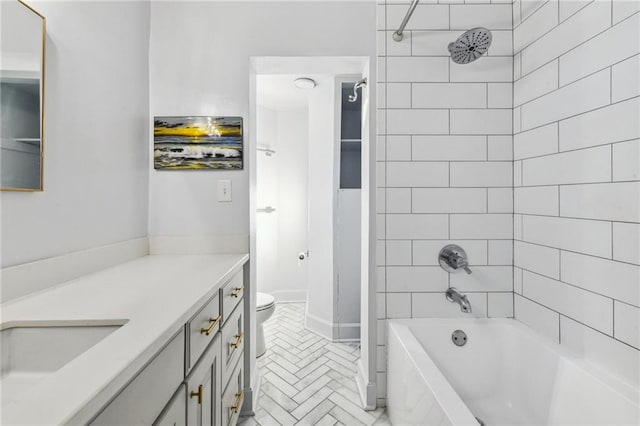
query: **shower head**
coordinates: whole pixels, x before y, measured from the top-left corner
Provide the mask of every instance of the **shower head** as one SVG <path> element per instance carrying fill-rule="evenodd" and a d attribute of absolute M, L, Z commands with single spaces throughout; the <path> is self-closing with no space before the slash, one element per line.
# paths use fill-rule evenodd
<path fill-rule="evenodd" d="M 466 64 L 474 61 L 486 53 L 492 42 L 492 34 L 487 28 L 478 27 L 465 32 L 454 42 L 448 45 L 448 49 L 454 62 L 460 64 Z"/>

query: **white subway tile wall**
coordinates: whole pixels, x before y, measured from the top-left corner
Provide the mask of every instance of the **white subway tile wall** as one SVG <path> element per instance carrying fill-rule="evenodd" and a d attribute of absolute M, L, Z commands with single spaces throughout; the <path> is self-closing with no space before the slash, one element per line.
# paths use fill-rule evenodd
<path fill-rule="evenodd" d="M 513 317 L 513 81 L 512 2 L 447 0 L 420 3 L 406 28 L 403 42 L 394 42 L 392 36 L 407 10 L 409 1 L 380 0 L 378 7 L 378 66 L 383 77 L 379 84 L 378 117 L 386 122 L 379 124 L 378 187 L 384 195 L 384 203 L 378 203 L 378 220 L 383 224 L 378 232 L 379 261 L 378 282 L 378 336 L 386 336 L 386 318 L 465 317 L 459 307 L 447 301 L 444 294 L 448 287 L 455 286 L 468 293 L 475 317 Z M 447 46 L 466 30 L 483 25 L 493 31 L 494 40 L 488 55 L 471 64 L 459 65 L 450 61 Z M 452 243 L 459 244 L 467 251 L 473 274 L 450 274 L 442 270 L 437 262 L 440 248 Z M 385 377 L 386 365 L 378 361 L 378 377 Z M 386 340 L 378 338 L 378 353 L 384 353 Z M 386 394 L 379 388 L 379 404 L 384 406 Z M 544 152 L 558 152 L 556 143 L 552 149 Z"/>
<path fill-rule="evenodd" d="M 640 359 L 640 126 L 640 2 L 620 0 L 577 1 L 551 0 L 540 3 L 524 0 L 515 0 L 514 5 L 514 42 L 516 63 L 514 69 L 514 105 L 520 109 L 521 128 L 514 127 L 514 239 L 514 317 L 555 341 L 631 383 L 638 383 Z"/>
<path fill-rule="evenodd" d="M 444 300 L 443 290 L 454 285 L 469 293 L 475 317 L 514 317 L 544 335 L 631 382 L 639 381 L 640 355 L 640 1 L 616 0 L 433 0 L 420 3 L 399 44 L 391 39 L 408 8 L 409 0 L 378 0 L 378 181 L 378 267 L 378 353 L 385 353 L 386 319 L 460 316 L 460 309 Z M 446 46 L 464 31 L 481 25 L 493 30 L 494 40 L 488 55 L 473 63 L 461 66 L 449 60 Z M 474 275 L 446 274 L 439 269 L 436 256 L 441 247 L 452 242 L 466 248 Z M 387 365 L 378 361 L 378 377 L 383 380 Z M 379 404 L 385 404 L 385 392 L 379 392 Z"/>

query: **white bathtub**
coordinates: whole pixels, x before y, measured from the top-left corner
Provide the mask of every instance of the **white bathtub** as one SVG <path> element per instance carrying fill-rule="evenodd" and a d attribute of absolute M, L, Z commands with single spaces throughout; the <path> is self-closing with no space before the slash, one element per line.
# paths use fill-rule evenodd
<path fill-rule="evenodd" d="M 488 426 L 499 425 L 640 425 L 640 406 L 638 390 L 615 380 L 602 372 L 571 356 L 559 346 L 539 336 L 526 326 L 512 319 L 419 319 L 389 321 L 387 349 L 388 354 L 387 403 L 390 419 L 394 426 L 415 425 L 477 425 L 476 416 Z M 450 334 L 457 329 L 463 330 L 468 336 L 466 346 L 459 347 L 453 344 Z"/>

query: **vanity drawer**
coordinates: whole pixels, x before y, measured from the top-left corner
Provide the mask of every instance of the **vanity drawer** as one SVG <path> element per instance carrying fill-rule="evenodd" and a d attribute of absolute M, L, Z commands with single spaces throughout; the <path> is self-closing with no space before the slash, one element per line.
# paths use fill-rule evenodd
<path fill-rule="evenodd" d="M 220 291 L 222 300 L 222 311 L 223 323 L 226 323 L 235 308 L 243 298 L 244 284 L 242 271 L 241 271 L 233 277 L 229 282 L 222 287 Z"/>
<path fill-rule="evenodd" d="M 239 362 L 231 374 L 230 381 L 222 397 L 222 426 L 235 426 L 238 420 L 244 399 L 243 384 L 244 383 L 243 378 L 244 371 L 243 370 L 243 362 Z"/>
<path fill-rule="evenodd" d="M 229 380 L 233 369 L 243 352 L 244 346 L 244 313 L 241 305 L 233 313 L 223 327 L 221 332 L 222 338 L 222 370 L 223 388 Z"/>
<path fill-rule="evenodd" d="M 221 322 L 219 296 L 217 293 L 199 312 L 195 314 L 187 324 L 188 340 L 188 364 L 186 369 L 187 373 L 196 363 L 208 345 L 215 337 L 219 329 Z"/>

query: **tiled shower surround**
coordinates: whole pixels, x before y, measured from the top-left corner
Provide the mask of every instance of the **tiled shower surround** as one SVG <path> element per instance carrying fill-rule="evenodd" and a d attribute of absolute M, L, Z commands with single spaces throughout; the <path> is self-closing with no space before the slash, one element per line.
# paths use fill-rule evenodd
<path fill-rule="evenodd" d="M 572 350 L 637 384 L 640 376 L 640 257 L 638 246 L 640 239 L 640 84 L 640 1 L 597 1 L 592 2 L 552 1 L 533 4 L 514 2 L 514 210 L 515 317 Z"/>
<path fill-rule="evenodd" d="M 563 0 L 500 2 L 421 1 L 407 27 L 404 41 L 396 42 L 391 38 L 411 3 L 391 0 L 378 3 L 378 161 L 377 165 L 378 261 L 378 404 L 386 404 L 386 319 L 463 316 L 458 306 L 445 301 L 444 290 L 451 285 L 469 295 L 474 317 L 513 317 L 630 380 L 638 377 L 640 304 L 640 186 L 638 169 L 640 128 L 640 28 L 638 2 L 601 0 L 592 2 Z M 447 45 L 467 30 L 481 25 L 493 31 L 493 43 L 487 55 L 470 64 L 458 66 L 449 59 Z M 473 274 L 447 274 L 436 264 L 438 251 L 449 242 L 459 244 L 467 251 Z"/>

